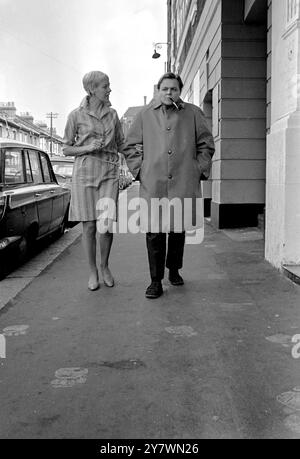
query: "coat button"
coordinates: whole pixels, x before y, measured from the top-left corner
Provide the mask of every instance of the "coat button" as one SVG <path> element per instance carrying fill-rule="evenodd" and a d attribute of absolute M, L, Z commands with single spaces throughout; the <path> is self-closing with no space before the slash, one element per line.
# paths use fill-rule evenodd
<path fill-rule="evenodd" d="M 173 178 L 172 175 L 169 175 L 168 178 L 171 179 Z"/>
<path fill-rule="evenodd" d="M 167 131 L 170 131 L 172 129 L 169 127 L 168 126 Z"/>
<path fill-rule="evenodd" d="M 170 156 L 172 154 L 172 150 L 169 150 L 168 153 Z"/>

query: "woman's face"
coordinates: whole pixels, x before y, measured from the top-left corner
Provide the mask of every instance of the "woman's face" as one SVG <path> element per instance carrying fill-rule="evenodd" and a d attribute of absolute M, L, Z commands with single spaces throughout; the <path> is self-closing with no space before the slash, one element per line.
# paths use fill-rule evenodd
<path fill-rule="evenodd" d="M 98 85 L 96 86 L 95 87 L 93 91 L 93 95 L 103 102 L 108 102 L 109 100 L 109 96 L 111 92 L 109 79 L 107 78 L 103 78 L 103 79 L 99 81 Z"/>

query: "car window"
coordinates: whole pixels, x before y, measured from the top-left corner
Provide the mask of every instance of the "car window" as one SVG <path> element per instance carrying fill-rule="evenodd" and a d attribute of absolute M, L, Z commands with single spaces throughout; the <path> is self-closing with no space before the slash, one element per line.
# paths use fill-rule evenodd
<path fill-rule="evenodd" d="M 65 176 L 67 177 L 71 177 L 72 176 L 73 168 L 73 164 L 53 164 L 53 168 L 54 172 Z"/>
<path fill-rule="evenodd" d="M 24 172 L 23 167 L 22 154 L 21 150 L 13 149 L 8 149 L 5 153 L 5 166 L 4 173 L 5 177 L 4 179 L 6 184 L 15 184 L 24 182 Z"/>
<path fill-rule="evenodd" d="M 44 180 L 46 183 L 50 183 L 52 181 L 51 178 L 51 174 L 49 168 L 48 162 L 46 156 L 43 154 L 40 155 L 41 160 L 43 173 L 44 179 Z"/>
<path fill-rule="evenodd" d="M 29 160 L 28 153 L 29 152 L 25 152 L 25 163 L 26 179 L 28 183 L 34 182 L 33 181 L 32 174 Z"/>
<path fill-rule="evenodd" d="M 32 174 L 34 184 L 35 183 L 41 183 L 43 182 L 43 178 L 40 164 L 38 152 L 36 151 L 29 150 L 29 157 Z"/>

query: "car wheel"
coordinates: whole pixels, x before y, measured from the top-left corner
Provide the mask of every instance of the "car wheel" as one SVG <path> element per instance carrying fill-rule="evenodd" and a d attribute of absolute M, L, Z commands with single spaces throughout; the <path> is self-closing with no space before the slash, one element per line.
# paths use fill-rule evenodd
<path fill-rule="evenodd" d="M 17 265 L 21 265 L 25 262 L 26 262 L 29 257 L 31 249 L 32 249 L 33 245 L 34 244 L 31 244 L 30 238 L 28 234 L 25 235 L 24 234 L 19 244 L 18 251 Z"/>
<path fill-rule="evenodd" d="M 29 251 L 28 235 L 24 235 L 21 240 L 19 244 L 19 259 L 20 261 L 24 261 L 27 258 Z"/>
<path fill-rule="evenodd" d="M 0 281 L 5 278 L 6 274 L 7 274 L 7 270 L 2 266 L 0 264 Z"/>
<path fill-rule="evenodd" d="M 26 262 L 28 258 L 32 255 L 35 248 L 36 234 L 36 232 L 33 227 L 24 234 L 19 244 L 19 254 L 18 258 L 20 263 Z"/>

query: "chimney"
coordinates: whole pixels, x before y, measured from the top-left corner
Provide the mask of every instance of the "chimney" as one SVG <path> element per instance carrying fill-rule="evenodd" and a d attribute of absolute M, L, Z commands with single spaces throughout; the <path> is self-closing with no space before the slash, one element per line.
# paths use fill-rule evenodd
<path fill-rule="evenodd" d="M 144 104 L 146 107 L 147 103 L 147 96 L 144 96 Z"/>
<path fill-rule="evenodd" d="M 0 102 L 0 112 L 1 112 L 7 115 L 8 118 L 13 119 L 16 115 L 16 108 L 14 104 L 14 102 L 10 102 L 4 103 L 5 102 Z"/>
<path fill-rule="evenodd" d="M 48 128 L 48 127 L 46 123 L 47 122 L 42 121 L 38 121 L 37 123 L 36 121 L 36 125 L 41 128 L 47 130 Z"/>
<path fill-rule="evenodd" d="M 21 113 L 19 116 L 22 120 L 27 121 L 31 123 L 35 122 L 34 121 L 34 117 L 28 112 L 23 112 L 25 113 Z"/>

